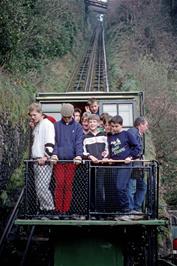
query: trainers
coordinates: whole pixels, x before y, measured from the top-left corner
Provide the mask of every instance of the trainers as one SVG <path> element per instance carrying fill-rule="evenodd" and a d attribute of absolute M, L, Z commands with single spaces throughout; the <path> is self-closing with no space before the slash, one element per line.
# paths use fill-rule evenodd
<path fill-rule="evenodd" d="M 144 219 L 144 215 L 139 215 L 141 214 L 137 215 L 130 215 L 130 218 L 133 220 L 143 220 Z"/>
<path fill-rule="evenodd" d="M 124 221 L 130 221 L 131 219 L 130 215 L 121 215 L 123 216 L 119 216 L 119 220 Z"/>
<path fill-rule="evenodd" d="M 80 215 L 80 218 L 78 219 L 82 220 L 86 220 L 86 216 L 84 215 Z"/>
<path fill-rule="evenodd" d="M 140 214 L 141 215 L 144 213 L 142 211 L 134 210 L 132 210 L 131 213 L 136 215 Z"/>
<path fill-rule="evenodd" d="M 120 216 L 115 216 L 114 219 L 115 221 L 119 221 L 120 220 Z"/>
<path fill-rule="evenodd" d="M 41 215 L 40 220 L 50 220 L 50 218 L 46 216 L 42 216 Z"/>
<path fill-rule="evenodd" d="M 72 218 L 75 220 L 86 220 L 86 217 L 83 215 L 75 214 L 71 216 L 73 217 Z"/>

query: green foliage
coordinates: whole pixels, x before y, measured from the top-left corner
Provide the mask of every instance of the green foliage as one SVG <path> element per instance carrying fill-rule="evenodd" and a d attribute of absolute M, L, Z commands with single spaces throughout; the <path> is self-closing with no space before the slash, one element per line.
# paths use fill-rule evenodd
<path fill-rule="evenodd" d="M 10 193 L 12 191 L 17 188 L 22 188 L 22 187 L 24 184 L 24 175 L 23 177 L 24 169 L 22 164 L 20 167 L 16 169 L 10 179 L 7 187 L 7 191 Z"/>
<path fill-rule="evenodd" d="M 53 58 L 57 56 L 62 56 L 71 50 L 77 34 L 83 29 L 83 19 L 82 15 L 83 9 L 83 5 L 82 1 L 75 1 L 55 0 L 51 1 L 47 0 L 2 0 L 0 4 L 0 26 L 1 30 L 0 35 L 0 65 L 12 70 L 16 70 L 25 71 L 31 68 L 35 68 L 39 69 L 42 61 L 45 61 Z"/>
<path fill-rule="evenodd" d="M 176 58 L 174 54 L 176 50 L 176 43 L 172 36 L 170 22 L 167 12 L 165 16 L 161 16 L 159 1 L 151 1 L 146 9 L 139 7 L 139 10 L 131 8 L 127 1 L 120 2 L 127 5 L 127 12 L 124 13 L 125 20 L 120 21 L 117 17 L 111 17 L 109 22 L 112 27 L 109 29 L 107 37 L 108 41 L 108 52 L 109 74 L 110 86 L 112 90 L 137 90 L 145 92 L 145 113 L 149 121 L 152 138 L 156 154 L 156 159 L 160 162 L 161 168 L 161 181 L 163 193 L 168 204 L 177 206 L 177 170 L 176 166 L 177 156 L 177 144 L 176 140 L 177 128 L 177 89 L 176 84 L 177 76 L 175 68 L 176 64 Z M 128 15 L 131 15 L 131 19 L 128 23 Z M 154 155 L 148 149 L 148 154 Z M 168 29 L 168 32 L 163 29 Z"/>
<path fill-rule="evenodd" d="M 1 192 L 0 196 L 0 200 L 2 203 L 2 205 L 5 205 L 8 199 L 8 197 L 7 190 L 6 192 L 5 190 Z"/>
<path fill-rule="evenodd" d="M 25 130 L 26 124 L 23 122 L 26 120 L 27 114 L 27 107 L 29 104 L 33 95 L 34 91 L 34 87 L 21 78 L 19 77 L 8 78 L 5 76 L 1 76 L 0 79 L 0 91 L 1 95 L 0 100 L 0 112 L 6 114 L 8 121 L 9 119 L 14 127 L 18 122 L 19 126 Z"/>

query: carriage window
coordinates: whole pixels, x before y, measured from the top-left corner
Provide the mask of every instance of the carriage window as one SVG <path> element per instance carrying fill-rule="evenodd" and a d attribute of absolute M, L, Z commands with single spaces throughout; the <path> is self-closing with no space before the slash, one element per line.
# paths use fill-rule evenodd
<path fill-rule="evenodd" d="M 62 104 L 56 103 L 48 104 L 50 103 L 41 103 L 42 105 L 42 109 L 43 113 L 46 113 L 44 114 L 49 115 L 53 117 L 57 120 L 60 120 L 61 118 L 60 109 L 61 111 Z"/>
<path fill-rule="evenodd" d="M 118 114 L 123 117 L 124 125 L 125 128 L 129 128 L 129 127 L 133 126 L 133 104 L 131 103 L 120 103 L 104 104 L 104 102 L 102 106 L 103 112 L 104 113 L 108 113 L 112 116 L 114 116 Z"/>
<path fill-rule="evenodd" d="M 133 126 L 133 115 L 132 108 L 132 104 L 119 104 L 119 115 L 123 117 L 123 121 L 124 121 L 123 123 L 125 127 L 128 127 Z"/>
<path fill-rule="evenodd" d="M 103 104 L 103 113 L 109 113 L 109 115 L 113 116 L 117 115 L 117 104 Z"/>

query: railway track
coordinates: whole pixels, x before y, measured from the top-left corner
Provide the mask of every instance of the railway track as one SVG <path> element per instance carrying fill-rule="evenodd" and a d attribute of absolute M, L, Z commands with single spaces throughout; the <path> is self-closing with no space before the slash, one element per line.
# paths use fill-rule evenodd
<path fill-rule="evenodd" d="M 106 54 L 105 49 L 104 32 L 103 23 L 101 22 L 100 21 L 96 28 L 93 32 L 89 45 L 86 52 L 81 61 L 75 69 L 70 80 L 67 88 L 66 91 L 109 91 L 107 72 Z"/>

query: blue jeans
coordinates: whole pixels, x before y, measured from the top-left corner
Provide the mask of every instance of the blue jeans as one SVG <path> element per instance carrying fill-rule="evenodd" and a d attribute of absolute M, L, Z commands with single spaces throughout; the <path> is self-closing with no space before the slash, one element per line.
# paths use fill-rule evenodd
<path fill-rule="evenodd" d="M 130 210 L 140 210 L 141 212 L 143 202 L 144 202 L 146 192 L 147 188 L 147 186 L 145 182 L 143 177 L 138 177 L 140 178 L 130 178 L 128 186 L 129 202 L 129 206 Z"/>
<path fill-rule="evenodd" d="M 116 189 L 115 194 L 116 192 L 115 198 L 117 205 L 117 210 L 123 212 L 125 212 L 129 210 L 129 202 L 128 189 L 128 185 L 131 175 L 132 168 L 119 168 L 117 169 L 113 169 L 113 175 L 115 179 L 115 185 Z M 130 166 L 129 164 L 128 166 Z"/>

